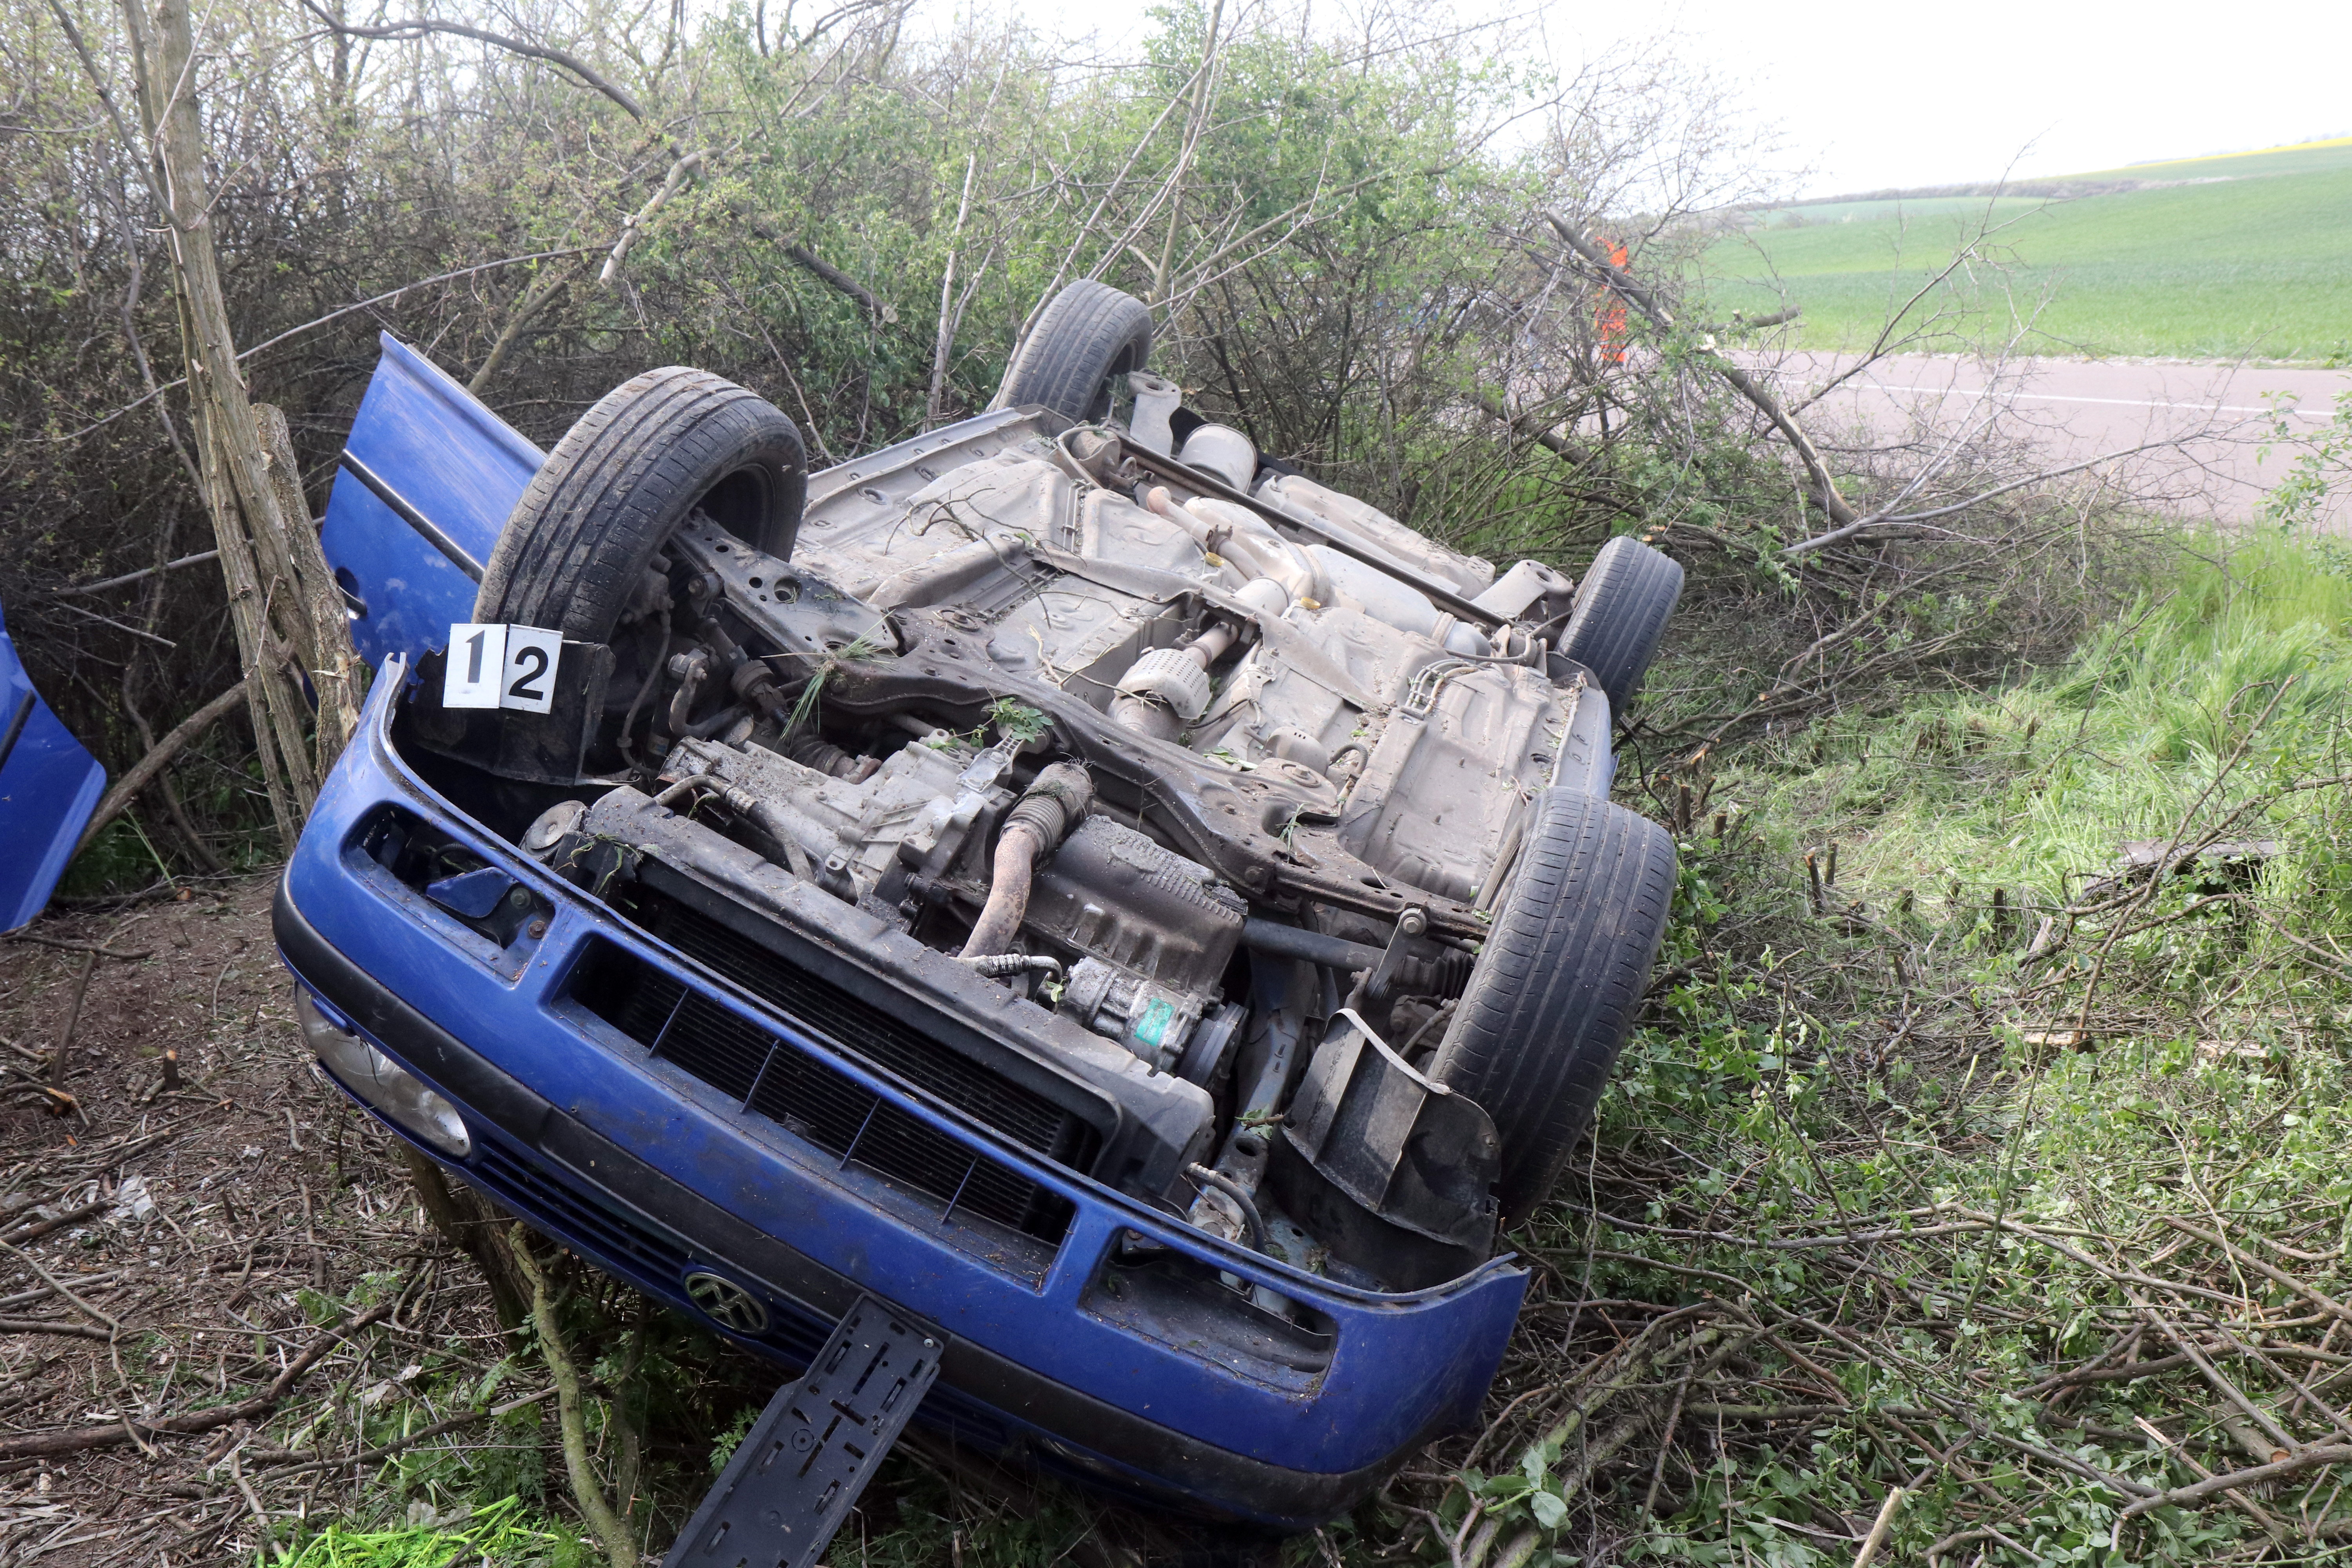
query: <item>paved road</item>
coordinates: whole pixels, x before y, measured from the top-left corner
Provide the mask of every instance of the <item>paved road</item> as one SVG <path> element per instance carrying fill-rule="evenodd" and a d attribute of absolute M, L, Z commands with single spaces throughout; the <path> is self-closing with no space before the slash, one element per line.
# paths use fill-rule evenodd
<path fill-rule="evenodd" d="M 2155 486 L 2170 507 L 2189 515 L 2242 521 L 2252 518 L 2290 459 L 2276 445 L 2265 462 L 2258 448 L 2273 437 L 2272 397 L 2287 399 L 2292 428 L 2314 432 L 2331 418 L 2338 395 L 2352 388 L 2352 372 L 2249 368 L 2210 363 L 2042 359 L 2011 363 L 1994 385 L 1979 362 L 1948 357 L 1905 356 L 1881 360 L 1822 397 L 1808 418 L 1825 426 L 1859 425 L 1879 440 L 1921 426 L 1933 432 L 1966 427 L 2006 399 L 2005 423 L 2040 446 L 2053 467 L 2168 437 L 2194 435 L 2182 447 L 2134 458 L 2139 481 Z M 1781 363 L 1789 384 L 1810 391 L 1855 362 L 1849 356 L 1795 354 Z M 2352 495 L 2337 494 L 2327 511 L 2331 525 L 2352 531 Z"/>

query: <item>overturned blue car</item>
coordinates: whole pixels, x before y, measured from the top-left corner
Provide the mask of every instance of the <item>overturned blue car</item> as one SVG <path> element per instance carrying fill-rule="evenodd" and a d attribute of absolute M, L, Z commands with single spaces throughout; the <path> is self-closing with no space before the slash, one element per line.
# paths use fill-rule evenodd
<path fill-rule="evenodd" d="M 313 1047 L 341 1086 L 423 1152 L 613 1274 L 792 1369 L 866 1298 L 919 1322 L 937 1361 L 918 1416 L 971 1445 L 1163 1505 L 1283 1529 L 1346 1510 L 1421 1442 L 1474 1419 L 1516 1318 L 1527 1276 L 1497 1237 L 1544 1199 L 1582 1131 L 1638 1006 L 1675 884 L 1668 836 L 1610 801 L 1612 719 L 1633 696 L 1681 591 L 1680 567 L 1630 539 L 1605 546 L 1580 582 L 1532 561 L 1498 573 L 1262 452 L 1147 370 L 1150 315 L 1129 296 L 1085 281 L 1041 310 L 989 412 L 811 475 L 793 423 L 757 395 L 698 370 L 652 370 L 615 388 L 543 455 L 413 351 L 389 338 L 338 474 L 323 541 L 377 683 L 284 878 L 275 923 Z"/>

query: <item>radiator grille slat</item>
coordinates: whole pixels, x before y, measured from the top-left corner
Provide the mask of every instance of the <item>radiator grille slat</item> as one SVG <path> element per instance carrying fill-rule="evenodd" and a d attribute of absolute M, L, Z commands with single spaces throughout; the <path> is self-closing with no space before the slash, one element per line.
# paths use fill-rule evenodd
<path fill-rule="evenodd" d="M 573 994 L 583 1005 L 657 1056 L 846 1163 L 854 1163 L 932 1199 L 940 1211 L 983 1218 L 1053 1245 L 1060 1242 L 1074 1211 L 1065 1199 L 887 1101 L 827 1063 L 745 1019 L 681 978 L 599 939 L 581 963 Z M 1065 1163 L 1079 1165 L 1093 1153 L 1095 1130 L 1076 1115 L 971 1062 L 912 1026 L 679 903 L 661 899 L 646 923 L 658 934 L 840 1048 L 955 1106 L 1021 1144 Z"/>
<path fill-rule="evenodd" d="M 891 1014 L 770 952 L 753 940 L 684 904 L 646 890 L 638 897 L 639 912 L 657 935 L 849 1052 L 955 1106 L 1024 1146 L 1066 1163 L 1081 1164 L 1091 1129 L 1059 1105 L 1004 1079 L 931 1037 L 907 1018 Z"/>

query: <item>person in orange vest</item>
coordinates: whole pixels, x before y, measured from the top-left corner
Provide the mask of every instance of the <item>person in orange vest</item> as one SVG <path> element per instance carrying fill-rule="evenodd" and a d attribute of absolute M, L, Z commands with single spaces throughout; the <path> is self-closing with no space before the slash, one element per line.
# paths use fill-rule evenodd
<path fill-rule="evenodd" d="M 1627 316 L 1623 301 L 1614 291 L 1604 288 L 1595 308 L 1595 324 L 1601 358 L 1606 363 L 1621 365 L 1625 362 L 1627 341 Z M 1596 237 L 1606 250 L 1610 264 L 1622 271 L 1628 266 L 1629 250 L 1622 240 Z"/>

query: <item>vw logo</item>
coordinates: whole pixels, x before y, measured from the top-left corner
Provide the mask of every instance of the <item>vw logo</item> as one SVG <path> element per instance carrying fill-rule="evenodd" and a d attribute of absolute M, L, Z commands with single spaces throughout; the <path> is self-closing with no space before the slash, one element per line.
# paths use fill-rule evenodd
<path fill-rule="evenodd" d="M 723 1327 L 744 1335 L 759 1335 L 766 1331 L 770 1318 L 763 1303 L 742 1287 L 727 1279 L 709 1271 L 695 1271 L 685 1276 L 684 1284 L 688 1295 L 701 1310 Z"/>

